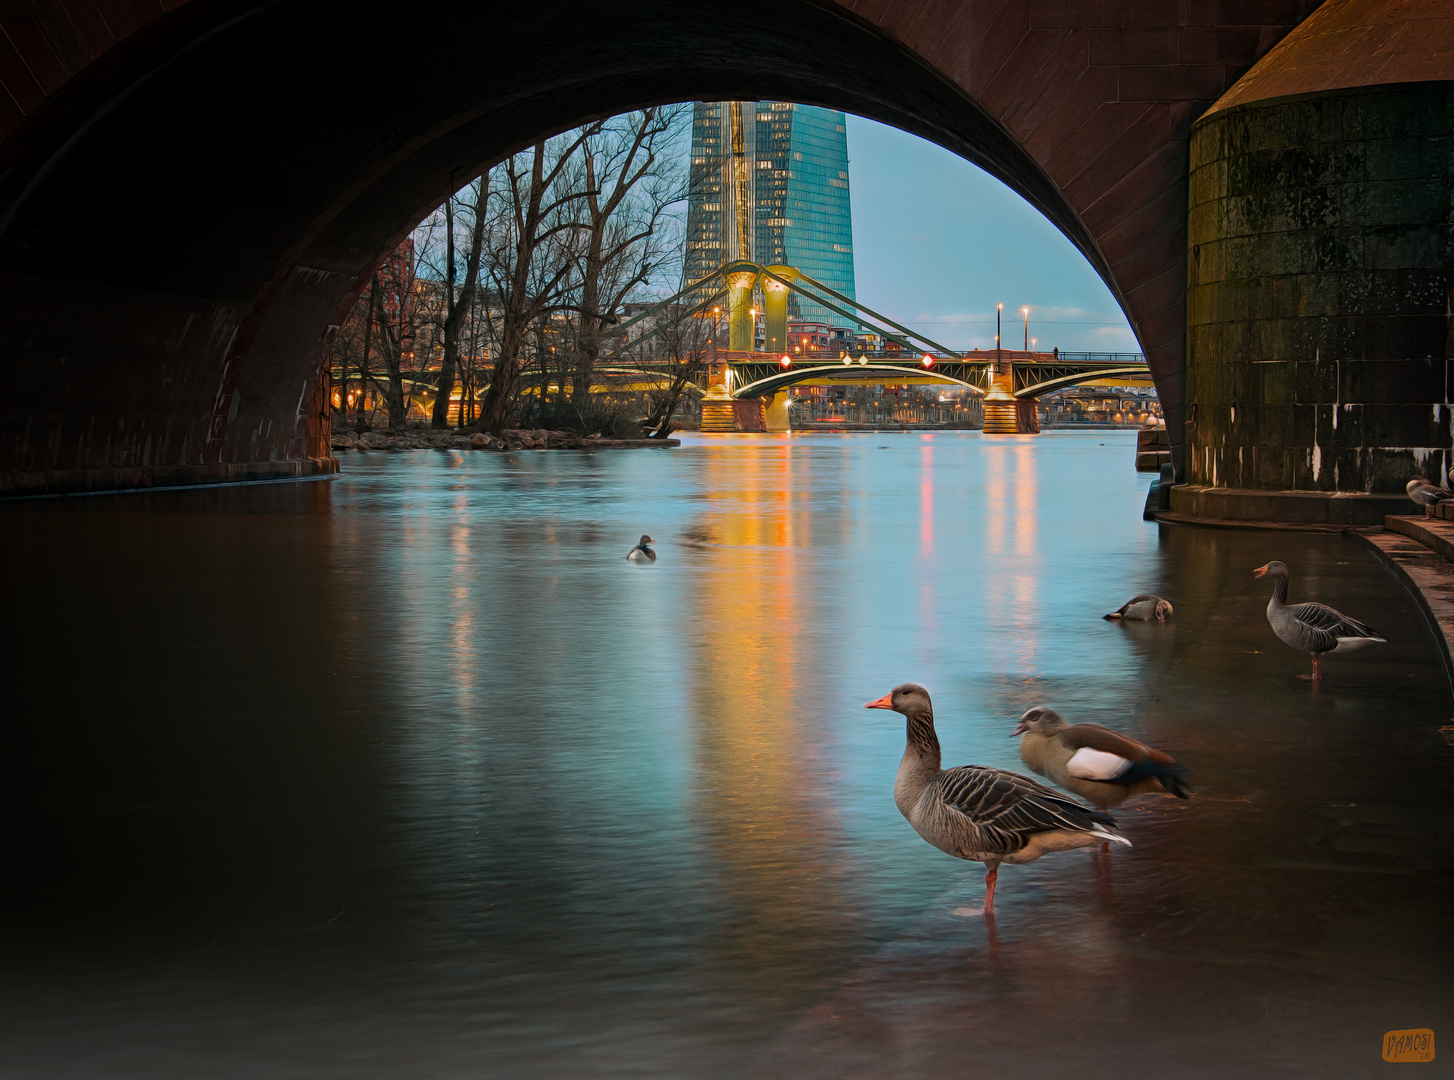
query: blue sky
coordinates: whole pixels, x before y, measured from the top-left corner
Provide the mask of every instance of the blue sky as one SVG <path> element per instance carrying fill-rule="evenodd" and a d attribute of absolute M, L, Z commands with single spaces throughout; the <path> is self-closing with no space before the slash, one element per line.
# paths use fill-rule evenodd
<path fill-rule="evenodd" d="M 1024 340 L 1020 307 L 1031 306 L 1030 332 L 1042 350 L 1054 346 L 1073 351 L 1140 351 L 1135 338 L 1112 295 L 1083 256 L 1049 221 L 996 179 L 952 153 L 919 137 L 852 115 L 847 121 L 857 298 L 862 302 L 952 348 L 993 348 L 995 303 L 1005 303 L 1004 345 L 1019 348 Z"/>

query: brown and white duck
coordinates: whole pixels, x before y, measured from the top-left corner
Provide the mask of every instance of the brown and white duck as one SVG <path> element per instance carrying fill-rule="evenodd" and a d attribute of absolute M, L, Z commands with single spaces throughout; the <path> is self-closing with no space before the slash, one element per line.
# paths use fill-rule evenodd
<path fill-rule="evenodd" d="M 1108 614 L 1102 617 L 1109 620 L 1150 621 L 1164 621 L 1173 614 L 1173 606 L 1168 600 L 1151 594 L 1141 594 L 1133 598 L 1115 612 Z"/>
<path fill-rule="evenodd" d="M 1290 647 L 1311 653 L 1314 684 L 1320 682 L 1320 657 L 1328 653 L 1353 651 L 1371 644 L 1387 642 L 1373 628 L 1320 603 L 1311 602 L 1295 605 L 1286 605 L 1290 570 L 1281 561 L 1272 561 L 1253 571 L 1256 578 L 1271 577 L 1274 581 L 1274 591 L 1267 608 L 1267 618 L 1277 637 Z"/>
<path fill-rule="evenodd" d="M 1097 724 L 1068 725 L 1055 710 L 1036 706 L 1023 713 L 1011 734 L 1020 737 L 1020 757 L 1030 769 L 1103 810 L 1117 806 L 1133 795 L 1163 791 L 1185 800 L 1190 796 L 1183 783 L 1184 770 L 1171 756 Z"/>
<path fill-rule="evenodd" d="M 933 846 L 955 857 L 986 864 L 985 914 L 992 914 L 997 872 L 1001 863 L 1025 864 L 1053 852 L 1093 846 L 1101 842 L 1131 843 L 1118 833 L 1110 815 L 1090 809 L 1025 776 L 988 766 L 968 765 L 947 770 L 941 769 L 941 751 L 935 730 L 930 695 L 921 685 L 904 683 L 864 707 L 896 711 L 907 718 L 907 744 L 894 784 L 895 804 L 920 836 Z"/>
<path fill-rule="evenodd" d="M 1433 505 L 1445 502 L 1454 501 L 1454 494 L 1434 484 L 1429 483 L 1422 478 L 1413 478 L 1406 484 L 1406 492 L 1411 500 L 1423 507 L 1426 519 L 1431 516 L 1430 510 Z"/>
<path fill-rule="evenodd" d="M 649 535 L 643 534 L 638 544 L 629 551 L 626 557 L 628 561 L 640 564 L 654 563 L 657 557 L 656 552 L 648 545 L 655 543 Z"/>

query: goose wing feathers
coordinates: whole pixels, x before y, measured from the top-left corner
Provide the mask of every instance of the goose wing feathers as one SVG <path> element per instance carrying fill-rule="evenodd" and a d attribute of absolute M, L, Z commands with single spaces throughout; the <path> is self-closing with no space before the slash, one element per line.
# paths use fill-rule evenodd
<path fill-rule="evenodd" d="M 1134 605 L 1143 602 L 1150 602 L 1154 603 L 1162 599 L 1156 595 L 1148 594 L 1140 594 L 1127 601 L 1116 613 L 1124 615 L 1129 608 Z"/>
<path fill-rule="evenodd" d="M 1065 729 L 1057 736 L 1067 748 L 1074 750 L 1086 748 L 1118 756 L 1132 762 L 1144 759 L 1149 759 L 1159 764 L 1172 764 L 1173 758 L 1169 755 L 1147 746 L 1109 729 L 1094 724 L 1078 724 Z"/>
<path fill-rule="evenodd" d="M 1288 607 L 1284 610 L 1301 625 L 1313 648 L 1320 652 L 1333 650 L 1341 638 L 1365 638 L 1382 640 L 1374 629 L 1325 605 L 1313 601 Z"/>
<path fill-rule="evenodd" d="M 936 781 L 942 805 L 964 817 L 977 834 L 983 850 L 1008 854 L 1020 850 L 1035 834 L 1058 830 L 1089 832 L 1113 823 L 1109 816 L 1089 809 L 1028 778 L 1006 770 L 970 765 L 947 770 Z"/>

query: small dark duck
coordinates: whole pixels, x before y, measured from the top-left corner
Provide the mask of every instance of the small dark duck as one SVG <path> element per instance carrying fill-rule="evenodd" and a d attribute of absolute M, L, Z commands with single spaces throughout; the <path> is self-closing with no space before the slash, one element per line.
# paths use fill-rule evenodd
<path fill-rule="evenodd" d="M 631 549 L 626 557 L 628 561 L 640 564 L 647 564 L 654 563 L 657 557 L 655 551 L 648 545 L 655 543 L 649 535 L 643 534 L 638 544 Z"/>

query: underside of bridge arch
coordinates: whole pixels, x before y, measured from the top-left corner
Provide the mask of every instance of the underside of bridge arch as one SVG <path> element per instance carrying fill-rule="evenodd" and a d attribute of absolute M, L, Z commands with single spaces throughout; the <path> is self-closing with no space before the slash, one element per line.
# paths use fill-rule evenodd
<path fill-rule="evenodd" d="M 15 493 L 202 481 L 329 468 L 314 401 L 331 333 L 376 262 L 456 183 L 543 135 L 644 104 L 693 99 L 782 99 L 835 107 L 893 124 L 964 155 L 1010 185 L 1052 220 L 1090 260 L 1124 307 L 1151 363 L 1174 432 L 1180 433 L 1185 333 L 1187 136 L 1194 119 L 1315 5 L 1314 0 L 1244 0 L 1227 17 L 1185 13 L 1186 5 L 911 2 L 849 3 L 809 0 L 683 6 L 675 0 L 548 0 L 530 5 L 325 3 L 308 0 L 174 0 L 167 11 L 94 0 L 53 0 L 0 13 L 0 346 L 7 392 L 0 407 L 0 491 Z"/>
<path fill-rule="evenodd" d="M 897 385 L 916 384 L 950 386 L 966 388 L 982 396 L 986 391 L 975 383 L 928 369 L 920 371 L 891 366 L 880 367 L 870 366 L 854 367 L 850 375 L 837 375 L 838 369 L 791 369 L 774 376 L 758 380 L 734 390 L 732 396 L 741 399 L 768 396 L 793 386 L 808 384 L 825 385 Z"/>

